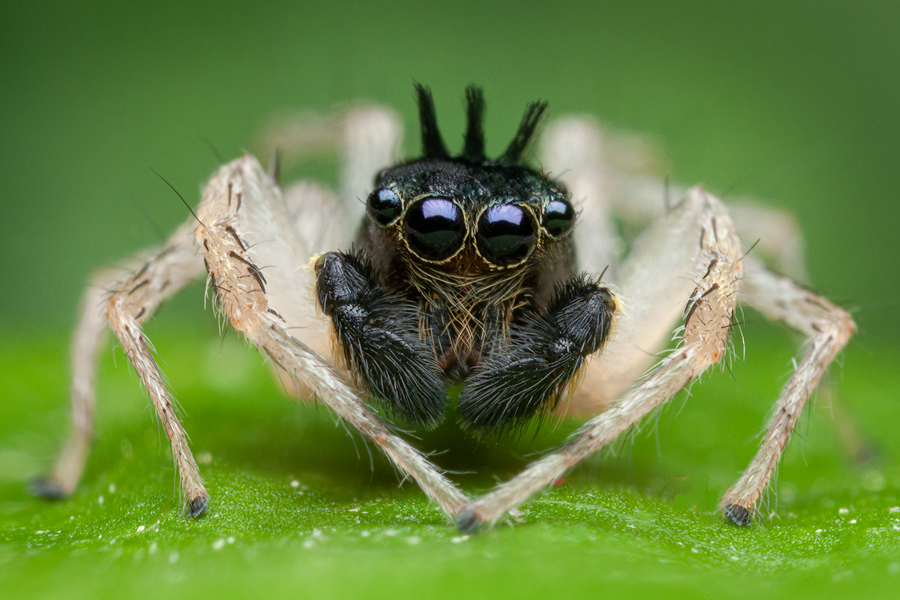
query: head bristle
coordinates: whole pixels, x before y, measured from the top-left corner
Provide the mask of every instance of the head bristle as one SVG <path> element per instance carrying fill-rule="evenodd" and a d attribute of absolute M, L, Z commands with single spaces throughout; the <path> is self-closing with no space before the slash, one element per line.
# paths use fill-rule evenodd
<path fill-rule="evenodd" d="M 531 142 L 535 132 L 543 117 L 548 105 L 545 101 L 531 103 L 527 109 L 516 134 L 504 153 L 499 158 L 500 162 L 515 163 L 520 162 L 524 154 Z"/>
<path fill-rule="evenodd" d="M 467 118 L 467 127 L 462 154 L 463 158 L 473 161 L 485 161 L 484 115 L 485 111 L 485 103 L 482 89 L 471 84 L 466 90 Z"/>
<path fill-rule="evenodd" d="M 430 89 L 417 83 L 415 85 L 418 101 L 422 142 L 422 153 L 424 158 L 449 159 L 449 155 L 437 125 L 436 111 Z"/>

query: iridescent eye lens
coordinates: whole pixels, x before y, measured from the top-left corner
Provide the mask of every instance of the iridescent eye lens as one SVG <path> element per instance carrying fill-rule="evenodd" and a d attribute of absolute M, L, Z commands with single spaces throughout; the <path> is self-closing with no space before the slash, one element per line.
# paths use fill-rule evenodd
<path fill-rule="evenodd" d="M 481 254 L 489 261 L 494 264 L 503 266 L 521 261 L 531 254 L 535 247 L 537 238 L 534 224 L 528 213 L 521 207 L 511 204 L 500 204 L 491 207 L 484 211 L 479 221 L 477 239 L 478 248 Z"/>
<path fill-rule="evenodd" d="M 410 247 L 423 258 L 431 260 L 442 260 L 454 255 L 462 246 L 466 231 L 465 223 L 460 209 L 450 200 L 443 198 L 427 198 L 409 208 L 406 214 L 404 231 Z"/>
<path fill-rule="evenodd" d="M 377 190 L 370 195 L 367 202 L 367 210 L 370 216 L 378 223 L 383 226 L 388 225 L 399 217 L 402 211 L 402 203 L 397 193 L 390 189 L 386 188 Z"/>
<path fill-rule="evenodd" d="M 569 232 L 574 224 L 575 214 L 574 209 L 568 201 L 564 200 L 553 200 L 545 207 L 542 223 L 544 229 L 552 236 L 557 237 Z"/>

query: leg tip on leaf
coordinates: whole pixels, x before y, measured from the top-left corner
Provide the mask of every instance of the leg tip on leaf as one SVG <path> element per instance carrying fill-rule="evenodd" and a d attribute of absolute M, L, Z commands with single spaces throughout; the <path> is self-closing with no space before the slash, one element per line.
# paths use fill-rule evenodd
<path fill-rule="evenodd" d="M 752 519 L 751 514 L 749 510 L 741 506 L 734 504 L 726 504 L 723 509 L 723 514 L 726 519 L 732 523 L 739 526 L 750 526 Z"/>
<path fill-rule="evenodd" d="M 189 516 L 193 518 L 199 517 L 206 512 L 209 501 L 209 495 L 205 493 L 190 501 L 188 511 Z"/>
<path fill-rule="evenodd" d="M 852 460 L 858 464 L 864 466 L 869 466 L 877 464 L 882 458 L 881 452 L 874 444 L 868 443 L 864 443 L 852 453 Z"/>
<path fill-rule="evenodd" d="M 32 495 L 48 499 L 60 499 L 65 498 L 68 494 L 61 484 L 52 478 L 37 478 L 30 483 L 29 490 Z"/>
<path fill-rule="evenodd" d="M 462 533 L 470 535 L 478 533 L 484 524 L 484 523 L 474 510 L 468 508 L 463 510 L 456 516 L 455 523 L 458 530 Z"/>

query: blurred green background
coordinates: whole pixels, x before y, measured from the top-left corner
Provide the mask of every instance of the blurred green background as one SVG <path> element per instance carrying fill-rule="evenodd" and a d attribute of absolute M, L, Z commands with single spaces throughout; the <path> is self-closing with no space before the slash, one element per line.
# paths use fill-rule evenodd
<path fill-rule="evenodd" d="M 834 597 L 895 589 L 900 566 L 900 486 L 896 341 L 900 333 L 898 265 L 900 210 L 900 4 L 893 2 L 489 2 L 214 2 L 4 2 L 0 8 L 0 257 L 0 570 L 0 587 L 23 594 L 94 597 L 104 591 L 134 597 L 293 592 L 449 597 L 461 594 L 526 595 L 603 589 L 640 594 L 664 585 L 674 597 L 769 595 Z M 780 471 L 779 518 L 742 531 L 718 521 L 716 500 L 752 455 L 768 406 L 787 376 L 795 338 L 748 316 L 748 360 L 696 388 L 677 420 L 668 415 L 617 458 L 598 459 L 572 476 L 571 482 L 532 504 L 525 523 L 461 541 L 411 485 L 398 490 L 392 469 L 377 457 L 370 472 L 366 452 L 323 413 L 281 402 L 258 357 L 231 336 L 221 342 L 198 285 L 170 303 L 147 329 L 183 402 L 195 451 L 210 455 L 204 470 L 215 502 L 207 519 L 186 522 L 173 499 L 173 474 L 152 413 L 119 353 L 105 353 L 100 378 L 99 438 L 83 484 L 73 500 L 52 505 L 27 498 L 23 481 L 47 467 L 66 424 L 66 349 L 79 295 L 92 269 L 159 241 L 187 216 L 185 208 L 148 167 L 160 172 L 192 202 L 218 162 L 203 137 L 229 158 L 249 147 L 271 115 L 362 98 L 390 104 L 414 126 L 413 80 L 431 85 L 447 140 L 461 139 L 463 87 L 473 82 L 485 86 L 489 151 L 507 142 L 529 100 L 547 99 L 553 115 L 590 112 L 612 126 L 650 135 L 667 155 L 669 179 L 730 196 L 751 195 L 796 213 L 805 233 L 813 287 L 853 311 L 861 330 L 832 377 L 856 421 L 877 447 L 881 462 L 859 468 L 842 451 L 841 415 L 811 410 Z M 481 491 L 572 430 L 569 425 L 506 451 L 441 431 L 417 443 L 428 450 L 451 448 L 438 459 L 445 467 L 482 472 L 463 478 L 467 491 Z M 415 135 L 407 135 L 408 149 L 417 152 Z"/>
<path fill-rule="evenodd" d="M 900 328 L 897 269 L 900 174 L 900 9 L 896 2 L 637 2 L 605 3 L 390 3 L 173 3 L 55 2 L 3 3 L 0 120 L 4 219 L 0 220 L 0 278 L 9 288 L 0 298 L 3 330 L 52 331 L 71 328 L 75 303 L 89 270 L 154 242 L 186 217 L 185 209 L 149 170 L 151 165 L 191 199 L 217 163 L 201 136 L 230 158 L 251 144 L 257 127 L 273 114 L 303 108 L 325 109 L 337 102 L 365 98 L 395 106 L 413 125 L 412 80 L 432 85 L 448 140 L 461 138 L 463 86 L 475 81 L 487 89 L 489 139 L 497 148 L 506 142 L 528 100 L 548 99 L 554 115 L 587 111 L 615 126 L 655 136 L 670 159 L 670 178 L 686 184 L 703 183 L 719 193 L 755 195 L 797 213 L 807 237 L 813 284 L 832 299 L 854 309 L 864 334 L 895 338 Z"/>

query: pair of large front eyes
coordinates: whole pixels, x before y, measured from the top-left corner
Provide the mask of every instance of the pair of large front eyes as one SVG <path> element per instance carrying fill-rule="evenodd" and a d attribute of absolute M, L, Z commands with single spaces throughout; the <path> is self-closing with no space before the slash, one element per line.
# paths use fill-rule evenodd
<path fill-rule="evenodd" d="M 449 258 L 458 252 L 462 246 L 467 233 L 464 215 L 458 206 L 447 198 L 431 197 L 417 201 L 406 211 L 403 226 L 403 233 L 411 249 L 425 260 L 439 261 Z M 476 242 L 479 253 L 490 263 L 501 266 L 518 263 L 528 257 L 536 246 L 539 233 L 537 224 L 529 211 L 515 204 L 496 204 L 483 211 L 478 220 L 476 236 Z M 368 213 L 380 224 L 385 226 L 396 220 L 402 213 L 402 204 L 398 195 L 390 189 L 381 189 L 372 194 L 368 202 Z M 541 225 L 546 232 L 554 237 L 564 234 L 571 228 L 574 218 L 574 209 L 566 200 L 553 200 L 545 207 Z"/>

